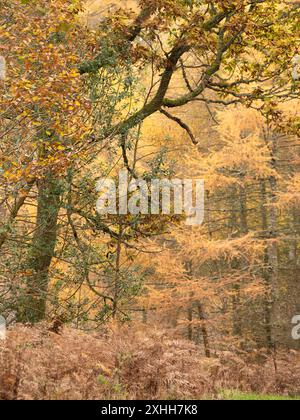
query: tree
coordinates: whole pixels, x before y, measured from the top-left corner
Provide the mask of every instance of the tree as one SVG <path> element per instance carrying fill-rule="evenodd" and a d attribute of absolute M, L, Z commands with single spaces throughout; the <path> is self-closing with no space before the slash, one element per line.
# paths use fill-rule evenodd
<path fill-rule="evenodd" d="M 183 157 L 177 165 L 185 174 L 191 172 L 196 177 L 203 177 L 206 182 L 206 223 L 200 227 L 173 226 L 169 234 L 164 237 L 164 250 L 151 261 L 144 259 L 144 264 L 150 274 L 147 279 L 147 292 L 142 299 L 142 304 L 149 309 L 157 309 L 159 322 L 168 318 L 168 325 L 185 334 L 188 338 L 203 344 L 206 355 L 213 349 L 238 347 L 243 350 L 260 347 L 272 350 L 281 346 L 298 346 L 288 337 L 291 316 L 298 311 L 299 300 L 295 295 L 297 288 L 299 233 L 299 215 L 296 209 L 298 197 L 297 177 L 299 157 L 299 146 L 298 137 L 286 133 L 282 125 L 271 124 L 257 111 L 236 105 L 217 112 L 213 121 L 215 134 L 210 134 L 209 139 L 203 139 L 203 150 L 189 154 L 189 158 Z M 288 119 L 296 104 L 291 103 L 282 107 L 282 120 Z M 205 142 L 209 142 L 209 148 L 205 149 Z"/>
<path fill-rule="evenodd" d="M 66 168 L 73 162 L 80 150 L 76 144 L 86 136 L 90 129 L 88 118 L 89 103 L 82 96 L 83 88 L 76 65 L 80 59 L 79 51 L 79 28 L 76 22 L 76 13 L 73 2 L 61 1 L 49 3 L 42 1 L 36 3 L 15 1 L 3 3 L 0 34 L 7 64 L 7 80 L 1 88 L 1 137 L 3 146 L 1 152 L 1 179 L 3 194 L 3 204 L 7 204 L 7 220 L 3 224 L 0 240 L 1 247 L 8 239 L 14 222 L 33 188 L 36 194 L 37 211 L 36 216 L 36 224 L 28 254 L 26 292 L 18 302 L 19 318 L 25 320 L 40 319 L 44 318 L 45 300 L 48 283 L 48 270 L 54 254 L 57 237 L 57 219 L 60 208 L 61 180 Z"/>

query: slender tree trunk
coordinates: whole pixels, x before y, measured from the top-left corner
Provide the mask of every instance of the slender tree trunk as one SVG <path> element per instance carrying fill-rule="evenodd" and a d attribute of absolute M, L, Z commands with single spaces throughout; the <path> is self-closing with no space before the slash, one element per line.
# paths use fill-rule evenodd
<path fill-rule="evenodd" d="M 209 358 L 211 357 L 211 353 L 209 339 L 208 333 L 206 325 L 206 317 L 204 311 L 203 305 L 199 302 L 197 302 L 198 315 L 200 320 L 202 321 L 201 328 L 201 330 L 203 338 L 204 348 L 206 357 Z"/>
<path fill-rule="evenodd" d="M 292 211 L 292 215 L 290 223 L 290 229 L 292 236 L 289 247 L 289 261 L 293 266 L 293 271 L 296 272 L 297 270 L 297 266 L 298 246 L 298 242 L 297 238 L 299 231 L 298 233 L 297 225 L 299 225 L 299 214 L 298 214 L 296 206 L 293 206 Z"/>
<path fill-rule="evenodd" d="M 210 349 L 209 338 L 206 322 L 206 317 L 204 311 L 203 304 L 199 301 L 194 301 L 194 295 L 193 291 L 190 295 L 190 305 L 187 312 L 189 324 L 188 325 L 188 339 L 192 342 L 194 338 L 193 329 L 192 321 L 193 323 L 194 310 L 197 308 L 199 319 L 201 321 L 201 325 L 200 330 L 202 334 L 204 346 L 205 353 L 208 358 L 211 357 L 211 353 Z M 189 276 L 192 278 L 193 274 L 193 265 L 191 261 L 189 261 L 185 264 Z"/>
<path fill-rule="evenodd" d="M 244 233 L 243 226 L 247 225 L 246 202 L 246 195 L 241 186 L 239 192 L 237 187 L 235 185 L 231 190 L 231 200 L 232 204 L 231 209 L 229 223 L 230 235 L 234 237 L 242 232 Z M 232 305 L 232 325 L 233 335 L 240 337 L 242 334 L 242 329 L 241 304 L 241 300 L 240 285 L 237 281 L 232 287 L 233 288 Z M 235 271 L 239 270 L 241 267 L 239 259 L 234 258 L 231 263 L 231 269 Z M 238 215 L 240 218 L 240 225 L 239 222 Z"/>
<path fill-rule="evenodd" d="M 269 240 L 265 253 L 265 263 L 264 276 L 269 290 L 267 295 L 265 312 L 266 316 L 266 324 L 267 342 L 269 347 L 272 348 L 276 345 L 276 334 L 278 331 L 279 324 L 276 319 L 276 304 L 278 301 L 278 284 L 279 268 L 278 245 L 276 241 L 278 237 L 278 212 L 275 206 L 276 202 L 277 180 L 275 176 L 271 176 L 268 178 L 269 190 L 269 194 L 266 185 L 266 180 L 261 180 L 261 198 L 262 220 L 262 227 L 265 238 Z M 278 140 L 275 134 L 268 131 L 265 135 L 265 141 L 269 148 L 271 157 L 270 168 L 276 171 L 276 160 L 278 145 Z"/>
<path fill-rule="evenodd" d="M 246 187 L 239 186 L 240 206 L 240 226 L 241 232 L 245 235 L 249 233 L 248 220 L 248 210 L 247 195 L 247 191 Z"/>
<path fill-rule="evenodd" d="M 241 291 L 240 283 L 236 283 L 234 287 L 235 293 L 233 297 L 233 335 L 240 337 L 243 335 L 243 319 Z M 239 213 L 240 224 L 239 225 L 240 235 L 243 236 L 249 234 L 248 217 L 248 206 L 247 187 L 240 185 L 238 189 L 239 208 L 237 210 Z M 239 262 L 241 269 L 247 269 L 248 262 L 246 260 Z M 244 182 L 245 182 L 243 178 L 240 179 Z"/>
<path fill-rule="evenodd" d="M 61 185 L 59 180 L 50 172 L 43 179 L 38 182 L 38 200 L 36 222 L 36 229 L 32 241 L 27 267 L 31 273 L 27 280 L 27 285 L 26 296 L 21 299 L 19 310 L 19 321 L 26 322 L 35 323 L 44 319 L 46 314 L 46 308 L 49 279 L 49 271 L 52 260 L 54 256 L 57 239 L 57 234 L 58 216 L 60 208 Z"/>
<path fill-rule="evenodd" d="M 264 258 L 263 276 L 265 280 L 267 289 L 265 298 L 264 307 L 264 322 L 266 334 L 266 343 L 268 348 L 273 348 L 273 338 L 272 319 L 273 305 L 272 280 L 270 274 L 269 247 L 267 247 L 265 251 Z M 268 238 L 269 236 L 269 228 L 267 206 L 268 201 L 267 198 L 267 193 L 266 184 L 265 180 L 262 180 L 260 185 L 261 199 L 261 211 L 262 225 L 263 237 Z"/>
<path fill-rule="evenodd" d="M 117 245 L 116 255 L 115 272 L 114 285 L 114 289 L 112 316 L 114 320 L 116 318 L 119 306 L 120 291 L 122 287 L 121 282 L 121 256 L 122 250 L 123 230 L 123 226 L 122 221 L 120 221 L 119 226 L 119 233 Z"/>
<path fill-rule="evenodd" d="M 193 305 L 191 304 L 187 311 L 188 323 L 188 331 L 187 329 L 188 335 L 188 339 L 191 341 L 193 341 L 193 328 L 192 324 L 193 320 Z"/>
<path fill-rule="evenodd" d="M 270 239 L 273 241 L 269 243 L 268 250 L 269 275 L 271 290 L 271 296 L 273 317 L 272 321 L 273 325 L 273 338 L 272 347 L 276 346 L 276 342 L 278 337 L 280 325 L 281 323 L 280 318 L 280 314 L 278 313 L 279 293 L 279 266 L 278 245 L 277 241 L 278 235 L 278 212 L 275 206 L 276 200 L 277 180 L 273 177 L 269 178 L 270 190 L 270 196 L 269 200 L 270 202 L 269 219 Z"/>
<path fill-rule="evenodd" d="M 211 219 L 211 208 L 210 191 L 207 190 L 206 193 L 206 222 L 208 229 L 209 238 L 212 239 L 213 239 L 213 232 L 212 234 L 213 229 L 213 225 Z"/>

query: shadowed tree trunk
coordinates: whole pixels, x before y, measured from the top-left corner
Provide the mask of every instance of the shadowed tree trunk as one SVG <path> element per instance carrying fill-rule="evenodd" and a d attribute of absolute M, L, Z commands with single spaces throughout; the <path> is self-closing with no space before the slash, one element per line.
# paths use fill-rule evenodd
<path fill-rule="evenodd" d="M 245 230 L 247 225 L 247 211 L 246 192 L 240 185 L 239 189 L 235 186 L 231 187 L 230 197 L 231 209 L 230 213 L 229 226 L 231 238 L 241 234 L 246 234 Z M 242 335 L 242 325 L 241 302 L 240 284 L 238 282 L 232 285 L 233 292 L 232 299 L 232 325 L 233 335 L 239 337 Z M 238 259 L 234 258 L 231 263 L 231 269 L 234 271 L 241 270 L 241 264 Z M 240 224 L 239 221 L 238 216 L 240 216 Z"/>
<path fill-rule="evenodd" d="M 193 320 L 194 310 L 197 309 L 199 320 L 201 321 L 200 332 L 202 333 L 204 349 L 206 357 L 211 358 L 211 353 L 209 340 L 209 336 L 207 328 L 206 317 L 203 304 L 198 300 L 194 300 L 194 292 L 191 292 L 190 297 L 190 304 L 187 311 L 188 325 L 188 339 L 193 342 L 194 338 L 194 333 L 192 324 Z M 193 265 L 191 261 L 187 261 L 185 265 L 189 276 L 192 278 L 193 274 Z"/>
<path fill-rule="evenodd" d="M 267 245 L 265 253 L 265 266 L 263 274 L 269 290 L 266 298 L 265 307 L 265 319 L 267 343 L 270 348 L 276 347 L 276 335 L 278 331 L 279 324 L 276 318 L 276 304 L 278 300 L 278 277 L 279 269 L 278 246 L 277 242 L 278 234 L 278 213 L 276 205 L 277 180 L 275 176 L 268 177 L 269 193 L 267 187 L 266 180 L 261 180 L 261 202 L 262 224 L 263 235 L 269 242 Z M 270 166 L 273 170 L 276 170 L 276 158 L 277 154 L 278 140 L 275 134 L 267 132 L 265 135 L 265 141 L 269 148 L 271 157 Z"/>
<path fill-rule="evenodd" d="M 197 302 L 197 305 L 199 320 L 202 321 L 201 328 L 201 332 L 203 337 L 203 341 L 205 353 L 206 357 L 210 359 L 211 355 L 210 345 L 208 332 L 206 324 L 206 317 L 204 311 L 203 305 L 199 302 Z"/>
<path fill-rule="evenodd" d="M 32 243 L 27 265 L 30 275 L 27 280 L 27 288 L 25 297 L 21 298 L 19 310 L 19 321 L 35 323 L 45 319 L 48 287 L 49 281 L 49 271 L 52 259 L 54 256 L 57 239 L 57 232 L 58 216 L 60 208 L 61 185 L 59 180 L 50 172 L 44 178 L 38 182 L 38 203 L 36 221 L 36 229 L 33 236 Z"/>
<path fill-rule="evenodd" d="M 269 201 L 266 186 L 266 182 L 261 180 L 261 199 L 262 223 L 263 235 L 270 241 L 265 250 L 264 266 L 263 275 L 269 290 L 266 298 L 265 307 L 265 322 L 267 343 L 270 348 L 273 348 L 274 344 L 274 338 L 275 330 L 277 326 L 274 319 L 274 313 L 278 283 L 278 247 L 276 242 L 277 234 L 277 213 L 276 208 L 272 206 L 275 202 L 275 194 L 276 182 L 273 178 L 269 180 L 271 189 Z M 268 215 L 267 207 L 270 202 L 270 207 Z"/>
<path fill-rule="evenodd" d="M 272 315 L 273 303 L 271 293 L 271 281 L 269 269 L 269 254 L 266 248 L 264 256 L 263 277 L 265 280 L 267 288 L 268 288 L 265 299 L 265 303 L 264 313 L 265 317 L 264 321 L 266 336 L 266 342 L 268 347 L 271 348 L 273 343 L 272 324 Z M 268 225 L 267 202 L 267 197 L 266 184 L 265 180 L 261 180 L 260 186 L 261 202 L 261 208 L 262 230 L 263 238 L 268 234 Z"/>

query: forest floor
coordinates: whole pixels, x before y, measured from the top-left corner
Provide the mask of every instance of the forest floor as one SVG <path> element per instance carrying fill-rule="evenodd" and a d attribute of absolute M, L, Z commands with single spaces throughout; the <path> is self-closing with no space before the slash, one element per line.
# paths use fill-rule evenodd
<path fill-rule="evenodd" d="M 198 346 L 184 339 L 172 338 L 166 331 L 139 325 L 125 326 L 111 325 L 100 331 L 88 334 L 82 331 L 67 327 L 55 334 L 47 323 L 34 327 L 18 325 L 9 330 L 5 340 L 0 341 L 0 399 L 5 400 L 26 399 L 41 400 L 45 399 L 58 400 L 70 399 L 113 400 L 125 399 L 132 400 L 138 399 L 157 400 L 161 399 L 198 400 L 300 400 L 300 356 L 298 352 L 286 350 L 278 353 L 275 360 L 273 355 L 268 355 L 261 351 L 246 353 L 221 351 L 209 359 L 203 356 Z"/>

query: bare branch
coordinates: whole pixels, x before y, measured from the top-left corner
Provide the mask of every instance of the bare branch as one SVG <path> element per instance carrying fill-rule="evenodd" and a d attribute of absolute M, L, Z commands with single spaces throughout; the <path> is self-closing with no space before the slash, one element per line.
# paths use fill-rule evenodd
<path fill-rule="evenodd" d="M 159 111 L 169 119 L 175 122 L 182 128 L 186 131 L 192 141 L 193 144 L 197 146 L 198 142 L 192 132 L 192 131 L 186 123 L 185 123 L 179 118 L 172 115 L 166 111 L 162 109 Z"/>

